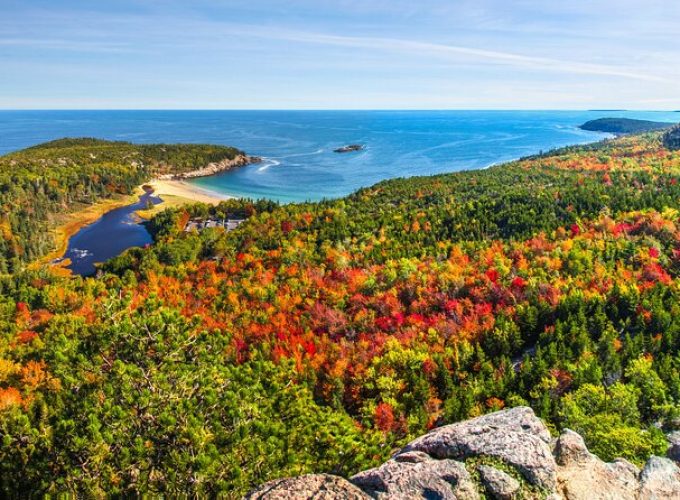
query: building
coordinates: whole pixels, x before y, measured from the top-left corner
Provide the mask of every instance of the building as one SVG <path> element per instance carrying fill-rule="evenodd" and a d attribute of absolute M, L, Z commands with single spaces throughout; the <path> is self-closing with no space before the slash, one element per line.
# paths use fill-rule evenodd
<path fill-rule="evenodd" d="M 222 228 L 229 232 L 234 230 L 240 226 L 246 219 L 191 219 L 186 225 L 183 232 L 191 232 L 195 231 L 198 232 L 208 228 Z"/>

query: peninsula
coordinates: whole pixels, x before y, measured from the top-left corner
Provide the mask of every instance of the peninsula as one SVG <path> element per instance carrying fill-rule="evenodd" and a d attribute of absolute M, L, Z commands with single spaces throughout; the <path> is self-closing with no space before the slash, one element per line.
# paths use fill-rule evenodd
<path fill-rule="evenodd" d="M 661 122 L 623 118 L 602 118 L 589 121 L 580 126 L 581 130 L 610 133 L 620 135 L 639 133 L 665 129 L 674 125 L 673 123 Z"/>
<path fill-rule="evenodd" d="M 240 153 L 233 157 L 226 157 L 218 161 L 211 162 L 206 165 L 190 171 L 171 172 L 158 175 L 146 184 L 158 196 L 162 199 L 163 203 L 138 213 L 143 217 L 148 218 L 166 208 L 196 202 L 214 204 L 233 197 L 216 193 L 184 181 L 191 179 L 211 176 L 226 172 L 237 168 L 261 162 L 263 158 Z"/>
<path fill-rule="evenodd" d="M 260 163 L 262 158 L 240 153 L 233 157 L 227 157 L 215 162 L 210 163 L 197 169 L 185 172 L 168 173 L 157 176 L 158 180 L 179 180 L 203 177 L 211 176 L 240 167 L 255 163 Z"/>

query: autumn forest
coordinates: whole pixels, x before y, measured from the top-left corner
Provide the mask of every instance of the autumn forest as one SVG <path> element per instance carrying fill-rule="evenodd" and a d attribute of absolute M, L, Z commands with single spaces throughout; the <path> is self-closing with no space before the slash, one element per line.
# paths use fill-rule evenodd
<path fill-rule="evenodd" d="M 33 263 L 55 249 L 50 232 L 61 215 L 108 196 L 128 195 L 151 176 L 237 155 L 238 150 L 213 146 L 140 146 L 87 139 L 58 141 L 0 157 L 0 431 L 0 496 L 39 495 L 69 492 L 87 497 L 108 494 L 225 495 L 237 497 L 266 480 L 313 471 L 349 475 L 385 461 L 394 449 L 431 428 L 507 407 L 530 405 L 555 434 L 567 426 L 584 436 L 589 449 L 604 459 L 624 457 L 638 464 L 667 448 L 665 433 L 680 427 L 680 159 L 676 132 L 660 131 L 561 149 L 484 170 L 385 181 L 338 200 L 285 205 L 261 200 L 229 200 L 215 206 L 198 204 L 164 210 L 147 223 L 155 243 L 147 248 L 133 248 L 102 265 L 96 277 L 73 277 Z M 190 232 L 182 230 L 192 217 L 245 218 L 235 231 L 212 228 Z"/>

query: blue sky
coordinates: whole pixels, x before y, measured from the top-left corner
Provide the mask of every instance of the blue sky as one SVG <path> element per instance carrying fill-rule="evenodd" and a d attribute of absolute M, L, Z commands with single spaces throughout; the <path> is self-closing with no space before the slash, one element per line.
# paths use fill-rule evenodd
<path fill-rule="evenodd" d="M 168 0 L 0 0 L 0 108 L 48 108 L 275 109 L 587 109 L 591 108 L 680 109 L 680 2 L 669 0 L 461 0 L 250 0 L 246 1 Z"/>

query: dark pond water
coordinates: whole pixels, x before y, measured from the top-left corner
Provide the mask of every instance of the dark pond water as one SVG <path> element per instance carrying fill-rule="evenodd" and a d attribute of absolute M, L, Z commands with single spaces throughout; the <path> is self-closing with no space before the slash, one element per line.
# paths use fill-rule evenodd
<path fill-rule="evenodd" d="M 139 202 L 110 211 L 96 221 L 82 229 L 70 238 L 68 248 L 64 258 L 68 258 L 72 261 L 68 267 L 74 274 L 85 275 L 93 274 L 96 270 L 95 263 L 103 262 L 118 255 L 128 248 L 139 247 L 152 243 L 152 237 L 135 212 L 146 207 L 149 201 L 155 205 L 163 201 L 149 192 L 139 197 Z"/>

